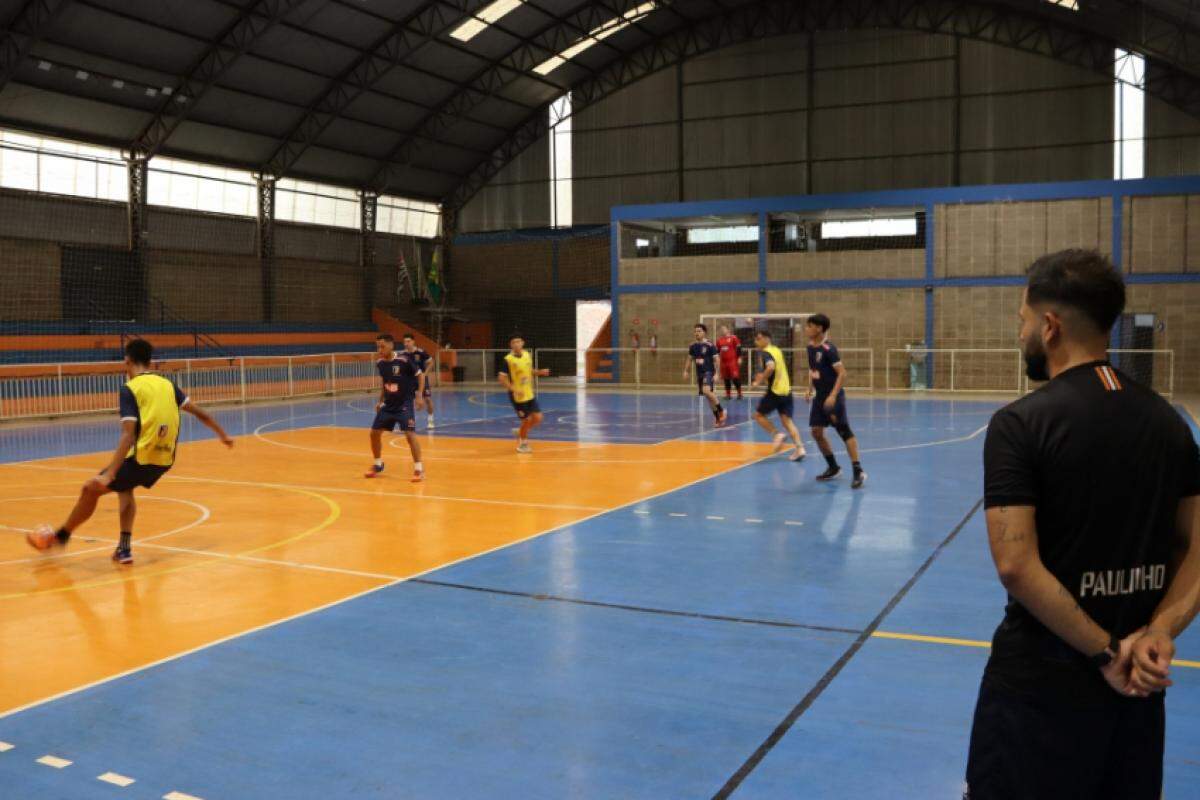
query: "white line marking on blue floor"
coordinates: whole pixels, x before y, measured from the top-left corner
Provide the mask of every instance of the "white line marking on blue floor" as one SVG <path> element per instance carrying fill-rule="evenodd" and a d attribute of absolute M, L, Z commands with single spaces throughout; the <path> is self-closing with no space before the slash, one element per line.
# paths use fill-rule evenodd
<path fill-rule="evenodd" d="M 651 514 L 651 512 L 646 510 L 634 510 L 634 514 L 640 515 L 647 516 Z"/>
<path fill-rule="evenodd" d="M 669 516 L 674 517 L 685 517 L 689 516 L 685 513 L 671 512 L 670 511 Z"/>
<path fill-rule="evenodd" d="M 173 791 L 163 796 L 162 800 L 201 800 L 203 799 L 177 791 Z"/>
<path fill-rule="evenodd" d="M 136 782 L 134 779 L 112 772 L 107 772 L 97 777 L 97 780 L 117 786 L 121 788 L 125 788 Z"/>
<path fill-rule="evenodd" d="M 705 517 L 706 519 L 716 521 L 724 521 L 726 517 L 720 516 L 710 515 Z"/>
<path fill-rule="evenodd" d="M 0 753 L 9 751 L 15 748 L 15 745 L 11 744 L 7 742 L 0 741 Z"/>
<path fill-rule="evenodd" d="M 757 518 L 745 518 L 745 523 L 762 523 L 764 520 Z"/>
<path fill-rule="evenodd" d="M 71 765 L 74 762 L 51 755 L 46 755 L 36 760 L 38 763 L 58 769 L 62 769 Z"/>
<path fill-rule="evenodd" d="M 800 521 L 785 520 L 783 524 L 790 526 L 802 526 L 804 523 Z"/>

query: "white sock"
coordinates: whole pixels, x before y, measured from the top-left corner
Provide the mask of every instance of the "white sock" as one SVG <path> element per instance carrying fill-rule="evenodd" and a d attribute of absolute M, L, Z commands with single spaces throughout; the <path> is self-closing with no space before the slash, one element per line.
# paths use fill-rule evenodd
<path fill-rule="evenodd" d="M 382 458 L 378 458 L 377 460 L 376 458 L 374 463 L 377 468 L 381 468 L 384 466 L 384 462 Z"/>
<path fill-rule="evenodd" d="M 423 472 L 423 466 L 422 462 L 414 462 L 414 470 L 417 472 Z"/>
<path fill-rule="evenodd" d="M 431 413 L 428 417 L 428 423 L 432 424 L 434 421 L 434 417 Z"/>

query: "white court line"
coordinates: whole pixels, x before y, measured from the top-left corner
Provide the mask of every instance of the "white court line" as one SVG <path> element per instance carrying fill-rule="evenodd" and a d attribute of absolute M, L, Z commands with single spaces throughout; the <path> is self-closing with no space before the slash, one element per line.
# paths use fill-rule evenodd
<path fill-rule="evenodd" d="M 647 516 L 651 514 L 651 512 L 646 510 L 634 510 L 634 514 L 640 515 Z"/>
<path fill-rule="evenodd" d="M 758 524 L 763 522 L 763 520 L 759 518 L 745 518 L 743 521 L 747 523 Z"/>
<path fill-rule="evenodd" d="M 784 524 L 788 526 L 802 526 L 804 523 L 800 521 L 785 520 Z"/>
<path fill-rule="evenodd" d="M 706 519 L 716 521 L 724 521 L 726 517 L 722 516 L 710 515 L 705 517 Z"/>
<path fill-rule="evenodd" d="M 4 741 L 0 741 L 0 753 L 7 752 L 15 748 L 15 745 Z"/>
<path fill-rule="evenodd" d="M 71 760 L 64 759 L 51 755 L 45 755 L 40 758 L 36 762 L 56 769 L 63 769 L 69 766 L 73 763 Z"/>
<path fill-rule="evenodd" d="M 125 788 L 136 782 L 134 779 L 112 772 L 107 772 L 97 777 L 97 780 L 117 786 L 121 788 Z"/>
<path fill-rule="evenodd" d="M 599 507 L 564 504 L 550 504 L 435 495 L 416 493 L 376 491 L 343 487 L 317 486 L 264 482 L 245 481 L 167 474 L 163 480 L 183 481 L 284 490 L 289 491 L 293 490 L 316 493 L 334 493 L 364 495 L 378 497 L 410 498 L 414 500 L 423 500 L 534 508 L 553 510 L 600 511 L 606 510 Z M 0 466 L 50 470 L 62 470 L 91 472 L 91 469 L 66 466 L 57 467 L 27 462 L 8 462 Z"/>
<path fill-rule="evenodd" d="M 203 799 L 177 791 L 173 791 L 163 796 L 162 800 L 201 800 Z"/>
<path fill-rule="evenodd" d="M 220 638 L 184 651 L 56 694 L 0 713 L 0 720 L 20 713 L 118 680 L 255 633 L 306 617 L 399 584 L 485 556 L 589 521 L 604 515 L 626 509 L 633 505 L 653 500 L 734 471 L 759 463 L 770 456 L 763 456 L 742 464 L 730 467 L 673 488 L 608 509 L 601 510 L 579 519 L 470 555 L 422 571 L 277 620 Z M 10 462 L 7 466 L 16 465 L 31 466 L 23 462 Z"/>
<path fill-rule="evenodd" d="M 923 448 L 969 441 L 975 438 L 985 431 L 989 427 L 985 424 L 973 432 L 965 436 L 931 442 L 919 443 L 897 446 L 866 449 L 860 450 L 860 453 L 873 453 L 888 452 Z"/>
<path fill-rule="evenodd" d="M 669 516 L 674 517 L 686 517 L 689 515 L 685 513 L 671 512 L 670 511 Z"/>
<path fill-rule="evenodd" d="M 176 498 L 143 494 L 138 500 L 145 500 L 180 503 L 193 506 L 201 511 L 201 517 L 187 524 L 165 532 L 138 539 L 139 544 L 143 544 L 188 530 L 198 526 L 209 520 L 211 516 L 211 509 L 204 505 L 193 501 Z M 107 549 L 107 545 L 102 547 L 49 552 L 38 556 L 0 561 L 0 566 L 22 563 L 40 562 L 49 559 L 59 559 L 103 551 Z M 12 498 L 0 498 L 0 503 L 35 500 L 68 499 L 75 499 L 76 495 Z M 80 536 L 80 541 L 112 543 L 116 540 L 111 540 L 88 536 Z M 0 529 L 28 533 L 31 529 L 24 529 L 0 524 Z"/>

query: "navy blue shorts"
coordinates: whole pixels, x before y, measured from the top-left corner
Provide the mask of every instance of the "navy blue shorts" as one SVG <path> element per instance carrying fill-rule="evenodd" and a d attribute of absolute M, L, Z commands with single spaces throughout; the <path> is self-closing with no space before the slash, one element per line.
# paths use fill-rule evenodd
<path fill-rule="evenodd" d="M 697 372 L 698 395 L 703 395 L 705 388 L 713 391 L 714 385 L 714 373 L 710 372 Z"/>
<path fill-rule="evenodd" d="M 393 431 L 398 425 L 401 431 L 416 431 L 416 423 L 413 403 L 411 401 L 403 404 L 398 410 L 394 409 L 384 408 L 378 411 L 371 426 L 373 430 Z"/>
<path fill-rule="evenodd" d="M 760 400 L 757 406 L 757 412 L 765 416 L 769 416 L 772 412 L 778 411 L 782 416 L 793 417 L 794 403 L 793 396 L 790 392 L 785 395 L 778 395 L 768 390 Z"/>
<path fill-rule="evenodd" d="M 840 424 L 848 424 L 848 419 L 846 411 L 846 403 L 844 391 L 841 391 L 836 399 L 833 410 L 829 412 L 825 411 L 824 403 L 828 396 L 816 395 L 813 400 L 810 413 L 809 423 L 810 427 L 835 427 Z"/>
<path fill-rule="evenodd" d="M 511 401 L 518 417 L 522 420 L 535 413 L 540 413 L 540 408 L 537 402 L 536 398 L 523 402 Z"/>
<path fill-rule="evenodd" d="M 122 492 L 131 490 L 137 487 L 150 488 L 169 470 L 170 466 L 146 465 L 139 464 L 134 458 L 130 457 L 123 462 L 116 475 L 109 485 L 109 489 L 115 492 Z"/>

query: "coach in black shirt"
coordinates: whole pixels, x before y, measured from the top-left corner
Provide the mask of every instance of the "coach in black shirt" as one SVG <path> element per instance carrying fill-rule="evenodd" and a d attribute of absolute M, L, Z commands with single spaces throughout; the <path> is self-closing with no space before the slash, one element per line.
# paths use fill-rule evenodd
<path fill-rule="evenodd" d="M 1160 799 L 1166 689 L 1175 639 L 1200 609 L 1200 455 L 1187 424 L 1165 400 L 1107 362 L 1109 331 L 1125 306 L 1123 278 L 1105 257 L 1091 251 L 1069 250 L 1042 257 L 1031 266 L 1021 310 L 1020 340 L 1029 378 L 1050 382 L 997 412 L 989 425 L 984 451 L 986 516 L 991 553 L 1009 598 L 983 677 L 971 735 L 966 796 L 969 800 Z"/>

